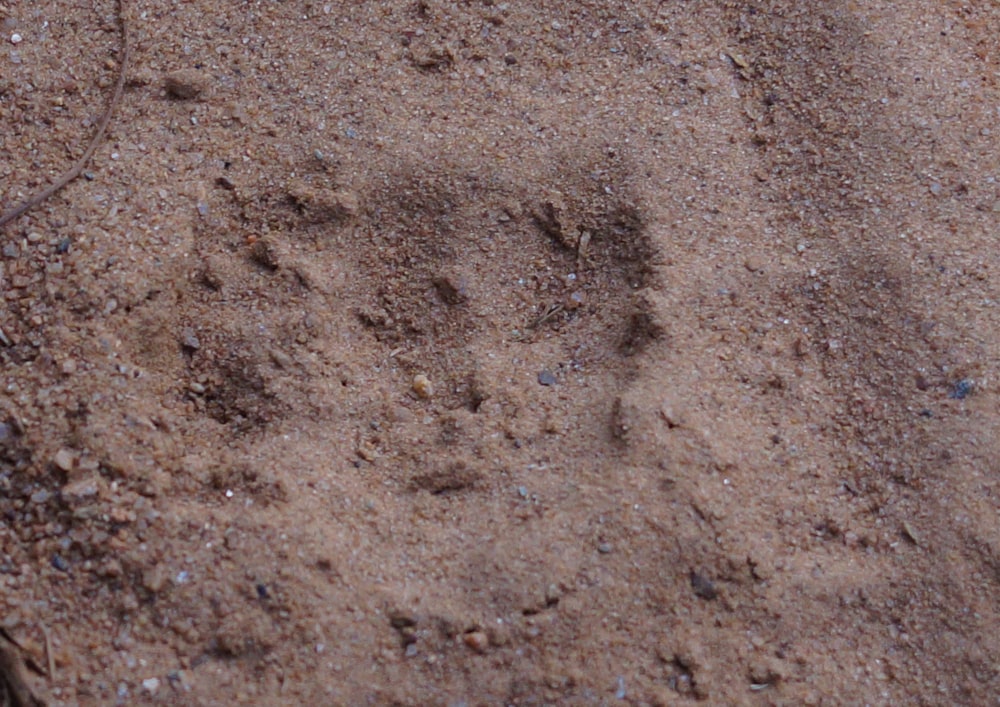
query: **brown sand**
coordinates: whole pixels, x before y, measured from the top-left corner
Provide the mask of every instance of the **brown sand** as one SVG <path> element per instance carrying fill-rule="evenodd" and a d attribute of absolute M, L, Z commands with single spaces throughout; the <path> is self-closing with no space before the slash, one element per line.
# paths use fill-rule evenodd
<path fill-rule="evenodd" d="M 390 0 L 251 2 L 135 0 L 125 3 L 133 49 L 126 91 L 106 138 L 83 177 L 1 233 L 0 624 L 22 648 L 33 689 L 53 705 L 350 705 L 995 704 L 1000 690 L 1000 405 L 1000 271 L 1000 6 L 998 2 L 814 2 Z M 0 2 L 0 206 L 8 208 L 48 184 L 82 153 L 114 86 L 120 38 L 114 1 Z"/>

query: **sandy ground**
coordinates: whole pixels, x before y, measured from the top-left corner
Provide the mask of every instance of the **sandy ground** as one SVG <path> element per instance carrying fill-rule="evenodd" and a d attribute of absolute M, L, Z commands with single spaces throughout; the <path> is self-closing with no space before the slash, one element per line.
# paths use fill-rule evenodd
<path fill-rule="evenodd" d="M 992 705 L 1000 692 L 1000 310 L 1000 151 L 1000 5 L 996 2 L 813 2 L 389 0 L 253 2 L 137 0 L 124 3 L 133 49 L 126 94 L 86 175 L 0 234 L 0 366 L 0 618 L 10 705 L 15 671 L 50 705 L 678 705 Z M 10 207 L 48 184 L 83 151 L 109 96 L 120 61 L 117 5 L 110 0 L 2 0 L 0 11 L 0 206 Z"/>

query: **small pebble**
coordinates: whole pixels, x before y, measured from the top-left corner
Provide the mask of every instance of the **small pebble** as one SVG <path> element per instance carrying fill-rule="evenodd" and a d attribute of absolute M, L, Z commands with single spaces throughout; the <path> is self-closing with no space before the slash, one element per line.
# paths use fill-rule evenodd
<path fill-rule="evenodd" d="M 556 384 L 557 380 L 552 371 L 548 369 L 543 369 L 538 375 L 538 383 L 544 386 L 552 386 Z"/>
<path fill-rule="evenodd" d="M 366 441 L 360 445 L 356 451 L 357 455 L 363 460 L 370 463 L 375 462 L 379 455 L 376 448 L 370 442 Z"/>
<path fill-rule="evenodd" d="M 196 98 L 206 89 L 208 82 L 206 75 L 198 70 L 186 69 L 173 72 L 165 76 L 163 85 L 168 96 L 180 100 L 188 100 Z"/>
<path fill-rule="evenodd" d="M 693 570 L 690 574 L 690 582 L 695 595 L 703 599 L 710 600 L 715 600 L 718 596 L 718 592 L 713 582 L 708 578 Z"/>
<path fill-rule="evenodd" d="M 185 328 L 182 332 L 181 343 L 183 348 L 193 351 L 200 349 L 200 341 L 192 328 Z"/>
<path fill-rule="evenodd" d="M 474 631 L 463 635 L 463 641 L 466 646 L 478 653 L 482 654 L 489 648 L 489 639 L 486 633 L 479 631 Z"/>
<path fill-rule="evenodd" d="M 13 33 L 10 38 L 11 43 L 15 45 L 20 43 L 23 39 L 22 35 L 18 33 Z"/>
<path fill-rule="evenodd" d="M 598 545 L 598 551 L 602 554 L 610 554 L 613 550 L 613 546 L 609 543 L 602 543 Z"/>
<path fill-rule="evenodd" d="M 155 694 L 158 689 L 160 685 L 160 680 L 156 677 L 143 680 L 142 685 L 145 690 L 150 694 Z"/>
<path fill-rule="evenodd" d="M 420 399 L 427 399 L 433 396 L 434 392 L 433 385 L 428 377 L 423 374 L 416 374 L 412 381 L 412 389 Z"/>
<path fill-rule="evenodd" d="M 902 523 L 903 534 L 916 545 L 921 546 L 921 537 L 919 534 L 908 521 L 904 520 Z"/>
<path fill-rule="evenodd" d="M 154 594 L 158 593 L 165 587 L 168 580 L 167 571 L 163 566 L 158 564 L 145 570 L 142 576 L 142 584 L 145 589 Z"/>
<path fill-rule="evenodd" d="M 61 471 L 68 472 L 73 469 L 74 461 L 74 456 L 72 452 L 66 449 L 60 449 L 53 458 L 53 462 Z"/>
<path fill-rule="evenodd" d="M 664 400 L 659 409 L 660 416 L 667 424 L 668 428 L 675 428 L 681 425 L 682 419 L 679 411 L 679 406 L 670 400 Z"/>
<path fill-rule="evenodd" d="M 450 273 L 443 273 L 434 279 L 433 283 L 440 297 L 446 304 L 453 305 L 457 305 L 467 302 L 469 298 L 468 291 L 468 283 L 466 278 L 460 274 Z"/>

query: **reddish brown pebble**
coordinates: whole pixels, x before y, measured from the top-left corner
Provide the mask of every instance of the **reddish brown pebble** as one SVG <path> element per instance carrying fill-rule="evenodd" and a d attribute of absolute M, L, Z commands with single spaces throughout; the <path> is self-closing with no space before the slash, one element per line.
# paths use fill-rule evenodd
<path fill-rule="evenodd" d="M 489 646 L 489 641 L 488 636 L 483 632 L 479 631 L 475 631 L 465 634 L 463 637 L 463 641 L 467 647 L 480 654 L 485 653 Z"/>
<path fill-rule="evenodd" d="M 357 450 L 358 456 L 365 461 L 370 462 L 374 462 L 378 457 L 378 453 L 375 447 L 369 442 L 363 442 Z"/>

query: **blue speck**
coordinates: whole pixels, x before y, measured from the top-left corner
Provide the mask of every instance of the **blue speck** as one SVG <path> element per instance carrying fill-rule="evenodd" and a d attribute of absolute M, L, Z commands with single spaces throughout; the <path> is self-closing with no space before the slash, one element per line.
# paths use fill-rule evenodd
<path fill-rule="evenodd" d="M 973 382 L 967 379 L 962 379 L 953 384 L 951 392 L 949 394 L 949 398 L 961 400 L 967 397 L 973 390 L 974 386 Z"/>

